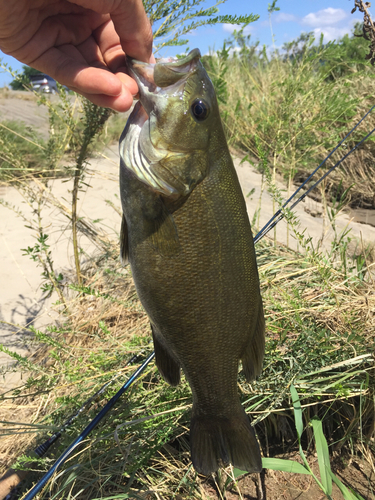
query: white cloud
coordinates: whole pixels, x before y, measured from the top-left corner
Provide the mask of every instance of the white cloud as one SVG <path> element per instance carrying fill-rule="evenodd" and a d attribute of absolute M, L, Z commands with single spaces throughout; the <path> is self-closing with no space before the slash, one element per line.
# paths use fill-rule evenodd
<path fill-rule="evenodd" d="M 239 46 L 236 46 L 229 49 L 229 54 L 232 55 L 235 53 L 239 53 L 241 49 Z"/>
<path fill-rule="evenodd" d="M 233 31 L 237 28 L 236 25 L 235 25 L 224 23 L 223 26 L 224 31 L 231 33 L 233 33 Z"/>
<path fill-rule="evenodd" d="M 236 30 L 238 31 L 241 29 L 241 25 L 237 25 L 225 23 L 224 22 L 223 27 L 224 31 L 231 33 L 232 33 Z M 253 30 L 254 28 L 251 26 L 246 26 L 246 28 L 244 30 L 244 35 L 246 35 L 250 34 Z"/>
<path fill-rule="evenodd" d="M 301 19 L 301 23 L 310 26 L 314 28 L 320 28 L 323 26 L 331 26 L 338 23 L 342 22 L 348 15 L 343 9 L 337 9 L 329 7 L 325 9 L 318 11 L 314 13 L 310 13 Z"/>
<path fill-rule="evenodd" d="M 323 32 L 324 37 L 324 42 L 326 42 L 340 39 L 345 35 L 350 33 L 356 20 L 351 18 L 347 12 L 342 9 L 337 9 L 330 7 L 325 9 L 310 13 L 301 19 L 301 24 L 307 26 L 312 29 L 316 39 L 318 40 Z"/>
<path fill-rule="evenodd" d="M 281 12 L 277 14 L 272 18 L 272 21 L 277 23 L 286 22 L 299 22 L 299 20 L 295 15 Z"/>
<path fill-rule="evenodd" d="M 326 42 L 341 39 L 345 34 L 349 34 L 351 32 L 351 28 L 350 26 L 342 27 L 343 28 L 339 27 L 328 26 L 326 27 L 320 28 L 316 28 L 313 30 L 315 37 L 316 40 L 319 40 L 322 32 L 324 36 L 324 42 Z"/>
<path fill-rule="evenodd" d="M 241 47 L 237 46 L 236 46 L 229 48 L 229 54 L 230 56 L 234 54 L 234 53 L 238 53 L 241 51 Z M 218 51 L 216 50 L 210 50 L 203 55 L 207 55 L 205 56 L 209 55 L 213 56 L 217 55 Z"/>

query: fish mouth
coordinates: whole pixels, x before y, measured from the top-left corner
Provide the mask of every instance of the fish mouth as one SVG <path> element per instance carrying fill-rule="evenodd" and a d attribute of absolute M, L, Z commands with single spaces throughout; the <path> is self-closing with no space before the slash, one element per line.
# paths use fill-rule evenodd
<path fill-rule="evenodd" d="M 194 49 L 184 58 L 169 60 L 160 60 L 155 63 L 145 63 L 131 58 L 127 58 L 128 71 L 138 84 L 139 90 L 139 100 L 128 119 L 126 126 L 120 139 L 120 156 L 125 167 L 134 174 L 142 182 L 157 192 L 167 196 L 177 196 L 190 190 L 189 186 L 181 188 L 173 173 L 164 166 L 160 167 L 162 162 L 178 156 L 181 161 L 186 161 L 186 155 L 190 154 L 191 146 L 174 148 L 159 132 L 158 119 L 165 113 L 172 99 L 172 107 L 176 100 L 183 99 L 185 84 L 192 74 L 198 69 L 198 65 L 201 55 L 199 49 Z"/>
<path fill-rule="evenodd" d="M 187 79 L 195 69 L 201 56 L 199 49 L 193 49 L 188 55 L 182 58 L 178 58 L 161 59 L 154 63 L 146 63 L 127 57 L 127 66 L 130 74 L 138 84 L 139 92 L 137 96 L 148 114 L 150 114 L 149 109 L 149 103 L 155 104 L 155 96 L 166 97 L 169 95 L 177 95 L 183 92 L 184 85 Z"/>

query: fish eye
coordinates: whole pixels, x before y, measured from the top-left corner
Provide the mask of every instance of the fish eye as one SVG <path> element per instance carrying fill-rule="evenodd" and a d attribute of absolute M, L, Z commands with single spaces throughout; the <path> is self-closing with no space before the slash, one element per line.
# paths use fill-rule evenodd
<path fill-rule="evenodd" d="M 191 106 L 191 110 L 193 115 L 198 121 L 202 121 L 206 119 L 208 117 L 209 113 L 209 108 L 207 104 L 204 100 L 197 98 L 199 99 L 195 99 Z"/>

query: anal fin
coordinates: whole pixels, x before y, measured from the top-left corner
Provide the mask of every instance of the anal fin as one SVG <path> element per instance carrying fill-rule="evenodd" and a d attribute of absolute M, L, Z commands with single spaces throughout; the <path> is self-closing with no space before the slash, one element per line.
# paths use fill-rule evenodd
<path fill-rule="evenodd" d="M 155 361 L 159 371 L 164 379 L 168 383 L 172 386 L 177 386 L 180 381 L 180 366 L 177 360 L 171 355 L 158 338 L 160 334 L 157 333 L 157 331 L 153 325 L 151 325 L 153 337 L 155 356 Z"/>
<path fill-rule="evenodd" d="M 250 381 L 256 378 L 261 373 L 262 369 L 265 347 L 265 324 L 262 300 L 260 298 L 260 305 L 258 309 L 258 315 L 256 320 L 256 324 L 253 335 L 249 341 L 241 358 L 243 370 L 247 381 Z"/>

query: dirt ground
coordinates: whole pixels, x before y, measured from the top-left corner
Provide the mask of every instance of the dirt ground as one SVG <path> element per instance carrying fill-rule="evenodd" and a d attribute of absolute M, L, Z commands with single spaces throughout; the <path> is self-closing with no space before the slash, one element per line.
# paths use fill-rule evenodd
<path fill-rule="evenodd" d="M 232 485 L 226 492 L 225 496 L 226 500 L 321 500 L 327 498 L 311 476 L 296 474 L 264 469 L 261 474 L 247 474 L 238 478 L 237 485 Z M 332 466 L 332 470 L 335 474 L 347 488 L 351 488 L 366 500 L 373 500 L 375 496 L 375 477 L 369 463 L 359 458 L 354 458 L 346 467 L 339 458 Z M 218 484 L 211 480 L 207 480 L 202 486 L 204 493 L 213 499 L 221 499 L 218 489 Z M 275 458 L 279 458 L 302 462 L 298 452 L 293 452 L 281 455 L 276 455 Z M 319 478 L 319 469 L 316 457 L 310 455 L 308 462 L 315 475 Z M 332 500 L 340 500 L 344 498 L 337 486 L 333 483 L 332 494 Z M 178 500 L 182 500 L 181 496 Z"/>

